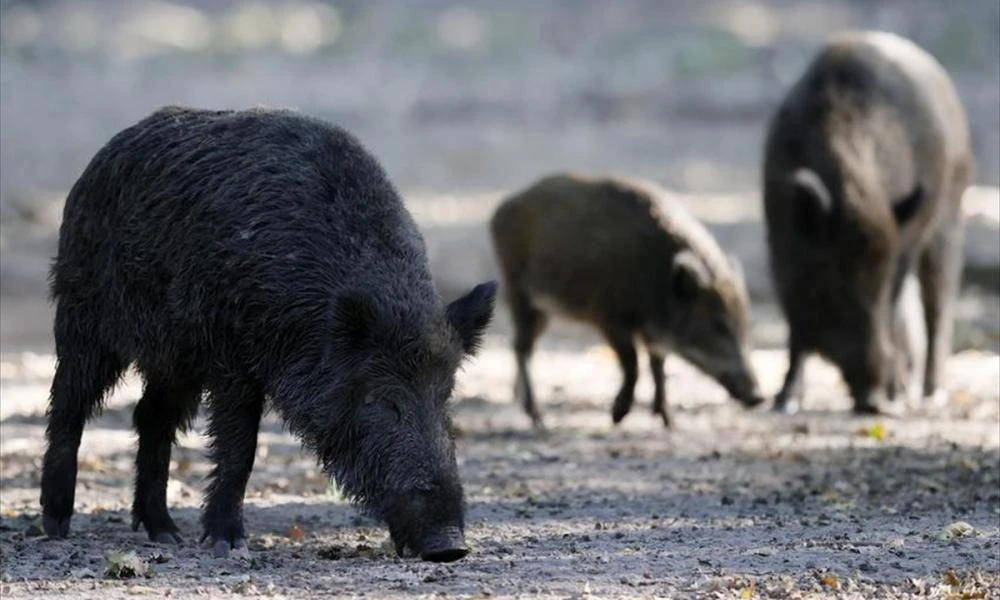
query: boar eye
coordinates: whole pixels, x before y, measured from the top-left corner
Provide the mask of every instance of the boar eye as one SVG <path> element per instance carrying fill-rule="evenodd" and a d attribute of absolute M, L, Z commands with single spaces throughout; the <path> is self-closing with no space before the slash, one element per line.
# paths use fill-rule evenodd
<path fill-rule="evenodd" d="M 391 399 L 387 399 L 386 403 L 394 417 L 398 421 L 402 421 L 402 411 L 399 403 Z"/>
<path fill-rule="evenodd" d="M 374 392 L 370 392 L 365 395 L 364 406 L 377 410 L 388 410 L 396 420 L 402 420 L 402 411 L 397 401 L 393 398 L 391 394 Z"/>

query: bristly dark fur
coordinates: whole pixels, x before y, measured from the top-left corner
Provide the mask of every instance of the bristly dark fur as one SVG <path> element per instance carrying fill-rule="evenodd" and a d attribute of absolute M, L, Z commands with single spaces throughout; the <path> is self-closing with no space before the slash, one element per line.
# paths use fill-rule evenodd
<path fill-rule="evenodd" d="M 967 119 L 951 80 L 936 60 L 908 40 L 882 32 L 846 32 L 830 38 L 786 96 L 769 123 L 763 168 L 764 202 L 770 260 L 777 293 L 790 325 L 790 368 L 775 403 L 779 409 L 795 408 L 802 393 L 801 375 L 804 358 L 814 351 L 837 363 L 849 387 L 858 413 L 878 410 L 876 398 L 896 394 L 896 365 L 907 361 L 896 353 L 891 331 L 902 282 L 913 271 L 920 278 L 928 335 L 928 348 L 923 392 L 935 393 L 945 359 L 950 352 L 954 299 L 958 291 L 962 257 L 961 198 L 971 178 L 972 164 Z"/>
<path fill-rule="evenodd" d="M 166 511 L 165 488 L 171 445 L 177 429 L 188 426 L 206 389 L 212 456 L 216 464 L 203 518 L 206 535 L 238 548 L 244 535 L 240 506 L 254 459 L 258 424 L 266 398 L 354 500 L 407 537 L 400 542 L 415 549 L 435 526 L 463 528 L 463 504 L 446 405 L 461 358 L 472 353 L 492 315 L 494 290 L 487 283 L 445 308 L 433 287 L 422 237 L 379 164 L 350 133 L 315 119 L 285 110 L 212 111 L 167 106 L 116 135 L 95 156 L 68 195 L 52 277 L 58 366 L 53 386 L 41 499 L 49 535 L 66 535 L 73 506 L 76 454 L 83 425 L 127 365 L 134 363 L 146 379 L 146 390 L 135 411 L 139 438 L 134 525 L 143 524 L 153 539 L 175 538 L 177 530 Z M 429 493 L 438 507 L 406 516 L 417 523 L 400 521 L 387 508 L 418 503 Z"/>

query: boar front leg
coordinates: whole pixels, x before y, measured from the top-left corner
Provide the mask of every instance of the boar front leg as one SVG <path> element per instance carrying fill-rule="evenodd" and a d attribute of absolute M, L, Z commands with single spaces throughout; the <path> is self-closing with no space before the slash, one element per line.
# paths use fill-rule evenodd
<path fill-rule="evenodd" d="M 231 550 L 246 552 L 246 542 L 242 508 L 247 483 L 254 465 L 259 427 L 265 395 L 255 386 L 234 382 L 212 388 L 209 401 L 209 418 L 208 433 L 211 439 L 210 449 L 215 468 L 211 475 L 211 481 L 206 494 L 206 503 L 202 519 L 204 530 L 202 540 L 210 538 L 216 556 L 227 557 Z"/>
<path fill-rule="evenodd" d="M 515 330 L 514 341 L 514 349 L 517 367 L 517 375 L 515 387 L 515 397 L 520 396 L 524 412 L 530 417 L 534 428 L 538 431 L 544 431 L 545 427 L 543 419 L 536 403 L 530 370 L 530 363 L 536 341 L 547 326 L 548 319 L 547 315 L 532 306 L 526 294 L 520 293 L 514 293 L 510 299 L 510 303 Z"/>
<path fill-rule="evenodd" d="M 607 341 L 617 356 L 623 373 L 623 381 L 619 392 L 614 401 L 612 412 L 613 423 L 618 425 L 629 412 L 634 401 L 634 390 L 638 377 L 638 367 L 636 350 L 632 334 L 629 330 L 620 327 L 610 326 L 604 328 L 604 334 Z"/>
<path fill-rule="evenodd" d="M 803 378 L 804 364 L 806 355 L 800 344 L 792 338 L 789 345 L 789 367 L 782 387 L 776 395 L 773 407 L 773 411 L 790 414 L 800 411 L 804 385 Z"/>
<path fill-rule="evenodd" d="M 167 506 L 167 487 L 172 447 L 178 430 L 185 431 L 190 425 L 196 414 L 200 397 L 201 385 L 196 382 L 177 382 L 168 377 L 147 374 L 144 392 L 133 413 L 133 422 L 138 435 L 138 450 L 136 456 L 136 475 L 134 495 L 132 528 L 136 532 L 140 525 L 144 526 L 150 540 L 163 543 L 178 543 L 182 541 L 177 527 L 169 514 Z"/>
<path fill-rule="evenodd" d="M 963 249 L 964 233 L 961 218 L 956 217 L 954 222 L 950 224 L 932 240 L 925 249 L 919 263 L 919 274 L 926 327 L 927 347 L 922 395 L 940 400 L 941 393 L 940 389 L 945 363 L 952 350 L 953 327 L 955 302 L 959 291 L 963 261 Z"/>
<path fill-rule="evenodd" d="M 649 366 L 654 385 L 654 396 L 652 406 L 653 415 L 660 415 L 665 427 L 671 428 L 671 420 L 666 400 L 666 393 L 665 356 L 654 351 L 649 351 Z"/>

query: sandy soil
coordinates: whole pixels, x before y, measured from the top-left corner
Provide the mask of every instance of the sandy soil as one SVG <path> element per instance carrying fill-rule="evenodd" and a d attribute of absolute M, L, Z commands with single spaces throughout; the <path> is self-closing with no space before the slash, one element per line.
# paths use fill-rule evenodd
<path fill-rule="evenodd" d="M 266 422 L 246 504 L 252 551 L 250 559 L 216 559 L 195 544 L 201 487 L 208 468 L 198 432 L 183 438 L 174 454 L 169 504 L 187 539 L 181 547 L 154 546 L 128 527 L 134 438 L 128 426 L 139 384 L 127 379 L 84 435 L 73 538 L 48 542 L 38 533 L 37 500 L 48 356 L 10 356 L 5 363 L 0 520 L 1 594 L 9 598 L 229 595 L 423 597 L 739 597 L 743 598 L 864 597 L 996 597 L 1000 588 L 1000 361 L 995 354 L 966 352 L 949 363 L 950 400 L 946 408 L 913 407 L 906 417 L 859 419 L 848 416 L 846 394 L 835 372 L 819 360 L 808 366 L 810 411 L 793 417 L 746 411 L 726 399 L 723 390 L 679 360 L 668 361 L 668 391 L 676 416 L 676 430 L 667 432 L 647 409 L 651 387 L 644 373 L 636 406 L 620 428 L 610 426 L 610 402 L 619 380 L 613 357 L 586 331 L 566 326 L 543 343 L 534 366 L 551 434 L 538 437 L 511 398 L 512 361 L 503 335 L 492 336 L 481 357 L 464 370 L 454 411 L 462 433 L 458 452 L 468 500 L 468 536 L 474 551 L 465 560 L 444 566 L 399 559 L 389 550 L 387 532 L 345 503 L 273 417 Z M 106 577 L 107 551 L 133 551 L 156 575 L 122 580 Z M 785 363 L 781 351 L 758 351 L 754 358 L 768 390 L 777 387 Z"/>

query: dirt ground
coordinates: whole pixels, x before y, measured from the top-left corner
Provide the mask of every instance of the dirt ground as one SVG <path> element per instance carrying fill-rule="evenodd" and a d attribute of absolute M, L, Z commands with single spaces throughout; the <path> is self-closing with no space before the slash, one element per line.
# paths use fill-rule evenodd
<path fill-rule="evenodd" d="M 480 357 L 463 371 L 453 412 L 460 427 L 459 458 L 468 501 L 468 537 L 473 552 L 464 560 L 444 566 L 397 558 L 387 544 L 388 532 L 344 502 L 272 416 L 265 424 L 246 504 L 251 558 L 216 559 L 197 545 L 200 492 L 209 467 L 198 432 L 183 438 L 174 454 L 169 503 L 186 539 L 181 547 L 156 546 L 130 530 L 131 465 L 135 450 L 129 415 L 140 390 L 134 378 L 125 381 L 84 435 L 72 538 L 49 542 L 38 534 L 38 482 L 44 425 L 42 401 L 52 363 L 43 355 L 10 356 L 5 363 L 0 512 L 1 594 L 6 598 L 256 595 L 283 597 L 616 598 L 620 597 L 805 598 L 1000 597 L 1000 362 L 996 354 L 968 351 L 949 363 L 950 399 L 945 407 L 913 407 L 904 418 L 849 417 L 847 395 L 834 370 L 818 360 L 808 366 L 809 410 L 792 418 L 741 409 L 709 380 L 679 360 L 668 360 L 668 395 L 676 416 L 676 430 L 666 432 L 648 410 L 651 384 L 643 373 L 637 405 L 620 428 L 610 426 L 610 402 L 619 380 L 615 361 L 587 330 L 566 326 L 543 342 L 533 366 L 551 434 L 536 435 L 511 397 L 512 362 L 501 321 Z M 152 574 L 123 580 L 106 577 L 109 551 L 135 552 Z M 753 356 L 768 391 L 777 387 L 786 361 L 781 350 L 760 350 Z"/>

